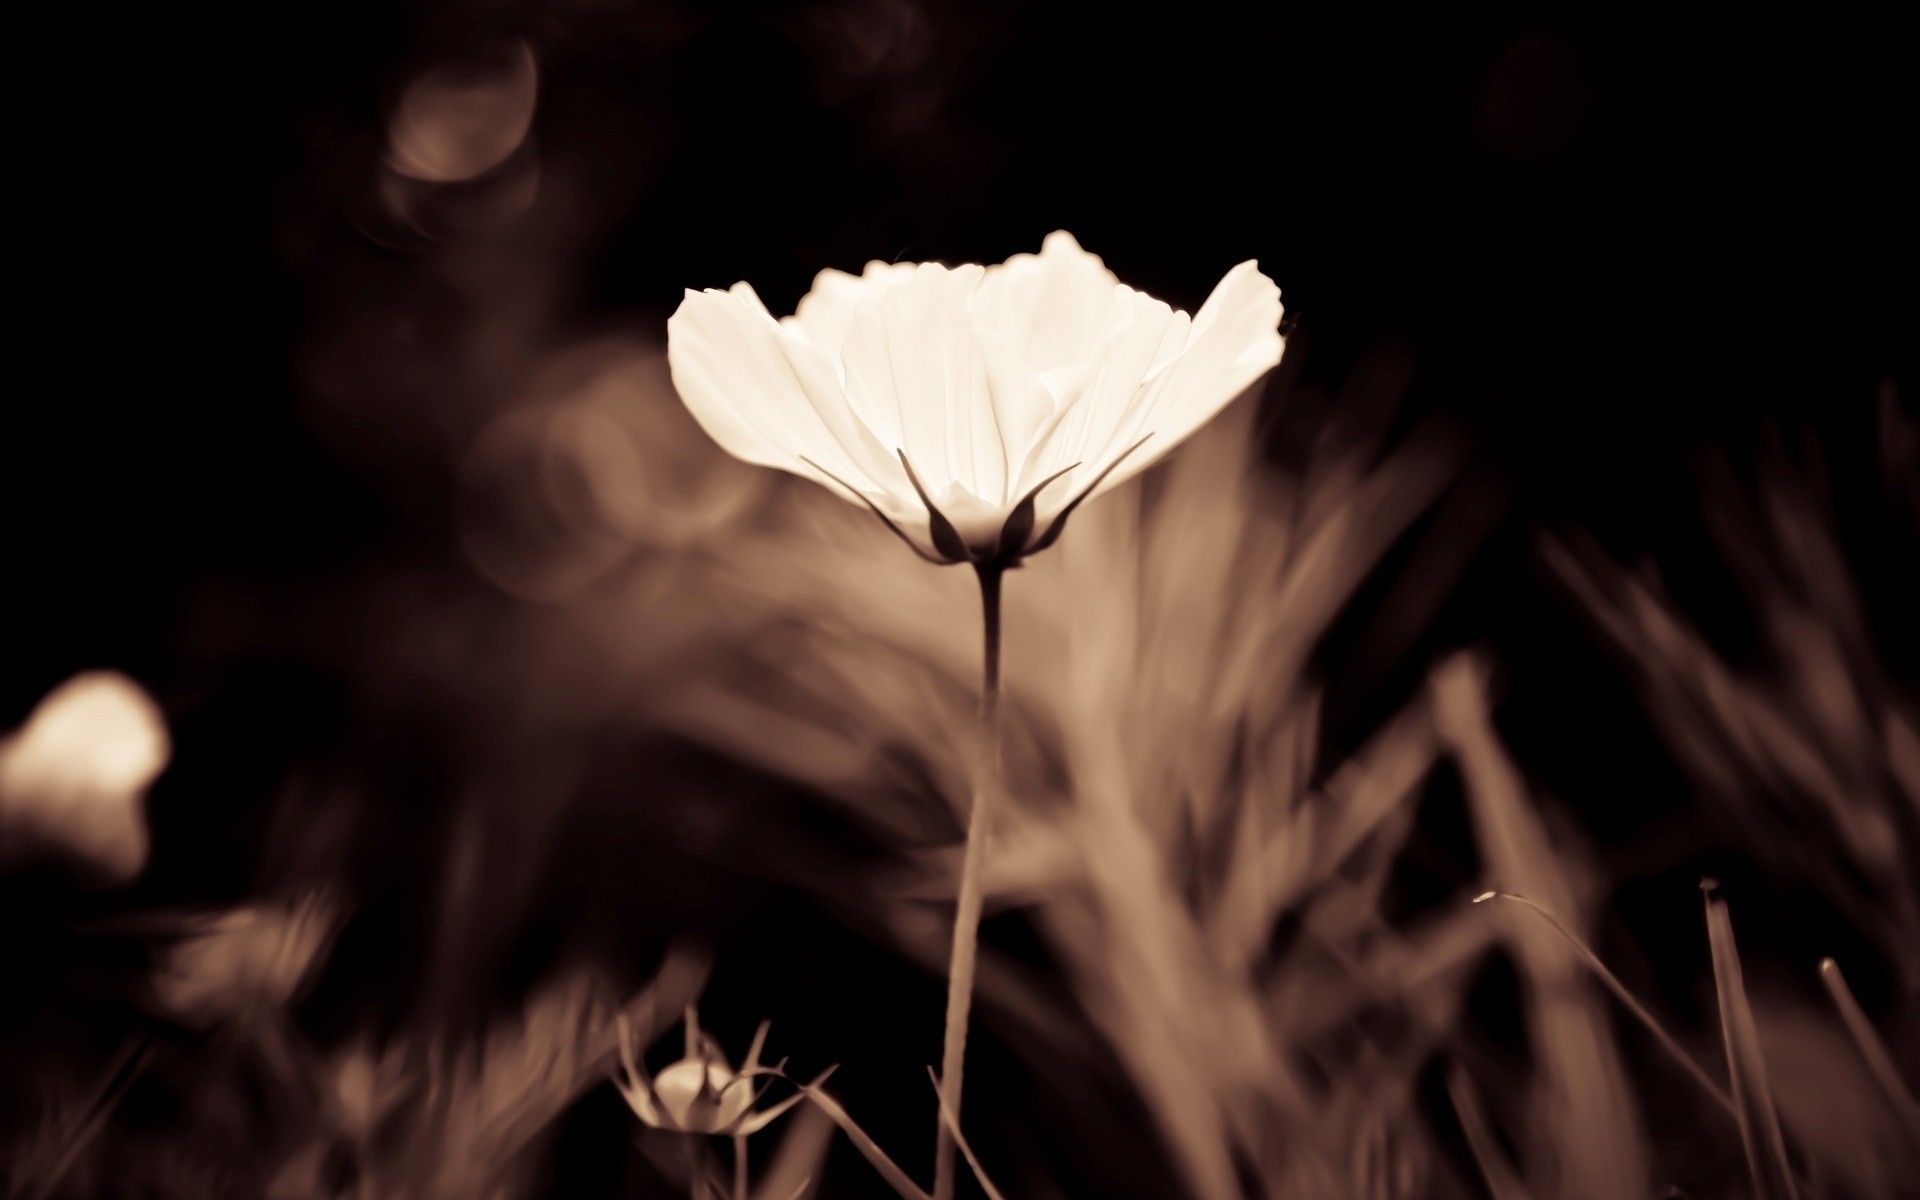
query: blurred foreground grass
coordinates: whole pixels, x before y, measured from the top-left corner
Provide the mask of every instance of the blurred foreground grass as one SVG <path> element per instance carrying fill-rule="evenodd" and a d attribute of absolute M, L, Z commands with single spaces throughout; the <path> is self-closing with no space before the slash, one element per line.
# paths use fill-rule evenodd
<path fill-rule="evenodd" d="M 1389 559 L 1401 573 L 1389 612 L 1417 627 L 1477 548 L 1435 510 L 1469 467 L 1450 430 L 1331 418 L 1271 466 L 1248 398 L 1146 479 L 1086 509 L 1070 538 L 1008 581 L 1006 803 L 992 839 L 977 1014 L 982 1062 L 964 1124 L 986 1174 L 1008 1197 L 1908 1197 L 1920 1178 L 1920 1127 L 1912 1097 L 1920 972 L 1920 738 L 1909 682 L 1888 676 L 1814 476 L 1767 459 L 1750 489 L 1722 472 L 1702 497 L 1763 632 L 1763 652 L 1733 667 L 1645 569 L 1621 569 L 1589 538 L 1543 540 L 1542 560 L 1618 654 L 1698 803 L 1722 817 L 1725 853 L 1822 895 L 1858 932 L 1842 961 L 1743 971 L 1738 886 L 1670 907 L 1697 974 L 1651 989 L 1609 912 L 1618 887 L 1575 811 L 1541 789 L 1499 731 L 1502 664 L 1476 646 L 1440 652 L 1353 746 L 1327 737 L 1322 643 Z M 7 744 L 8 926 L 16 945 L 3 1158 L 9 1196 L 337 1198 L 687 1195 L 709 1169 L 726 1195 L 741 1152 L 752 1200 L 888 1194 L 888 1177 L 910 1196 L 933 1146 L 937 1008 L 970 774 L 976 613 L 969 579 L 925 568 L 822 492 L 772 485 L 697 449 L 652 356 L 618 344 L 581 353 L 560 402 L 514 419 L 467 482 L 487 519 L 468 528 L 467 555 L 494 584 L 542 603 L 505 603 L 435 578 L 385 582 L 370 661 L 388 686 L 376 722 L 423 707 L 456 728 L 473 766 L 446 811 L 418 817 L 296 777 L 281 790 L 244 905 L 161 912 L 75 882 L 101 820 L 124 821 L 146 779 L 69 782 L 96 748 L 35 743 L 32 723 Z M 758 1019 L 775 1016 L 767 1058 L 793 1057 L 798 1078 L 847 1063 L 822 1094 L 740 1148 L 642 1125 L 607 1085 L 623 1019 L 663 1067 L 697 998 L 716 1058 L 737 1061 Z M 1890 401 L 1882 435 L 1894 518 L 1920 514 L 1913 423 Z M 740 937 L 766 910 L 799 905 L 818 948 Z M 433 854 L 376 870 L 362 856 L 397 830 L 431 835 Z M 1392 411 L 1390 395 L 1344 398 L 1337 412 Z"/>

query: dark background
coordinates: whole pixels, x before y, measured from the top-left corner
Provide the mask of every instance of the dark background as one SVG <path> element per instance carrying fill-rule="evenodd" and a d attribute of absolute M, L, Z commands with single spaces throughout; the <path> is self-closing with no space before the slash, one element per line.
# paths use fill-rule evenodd
<path fill-rule="evenodd" d="M 114 662 L 165 688 L 170 604 L 185 583 L 213 571 L 309 579 L 370 552 L 442 538 L 429 513 L 396 511 L 395 484 L 317 449 L 294 353 L 332 259 L 351 254 L 352 159 L 409 69 L 482 30 L 524 34 L 545 52 L 537 136 L 548 154 L 579 154 L 606 195 L 565 297 L 579 320 L 657 326 L 683 288 L 751 278 L 780 312 L 823 264 L 852 269 L 871 256 L 996 261 L 1065 226 L 1136 285 L 1191 306 L 1232 261 L 1257 256 L 1312 339 L 1312 372 L 1336 379 L 1373 338 L 1407 339 L 1421 356 L 1414 400 L 1467 418 L 1531 511 L 1621 522 L 1643 540 L 1662 536 L 1676 457 L 1704 437 L 1741 437 L 1765 415 L 1789 414 L 1855 436 L 1910 334 L 1910 220 L 1900 220 L 1895 177 L 1911 132 L 1900 102 L 1907 55 L 1876 7 L 1829 6 L 1787 17 L 1686 7 L 1364 6 L 1186 3 L 1137 15 L 1046 4 L 926 4 L 905 20 L 886 5 L 555 4 L 285 4 L 266 10 L 35 7 L 16 39 L 44 80 L 18 111 L 17 365 L 7 446 L 14 626 L 5 709 L 14 713 L 79 664 Z M 881 42 L 878 65 L 847 67 L 846 27 Z"/>
<path fill-rule="evenodd" d="M 300 3 L 232 8 L 38 6 L 16 18 L 15 52 L 42 77 L 16 108 L 16 372 L 5 435 L 7 671 L 0 673 L 0 727 L 77 669 L 111 665 L 140 679 L 169 711 L 179 748 L 161 794 L 218 796 L 158 829 L 154 897 L 232 900 L 258 884 L 249 814 L 296 766 L 343 755 L 429 811 L 461 775 L 453 714 L 423 714 L 396 735 L 362 677 L 337 668 L 314 627 L 352 619 L 356 581 L 391 568 L 456 559 L 445 461 L 364 412 L 343 424 L 314 393 L 311 339 L 364 289 L 419 287 L 421 257 L 372 242 L 358 223 L 385 108 L 414 70 L 489 32 L 523 36 L 541 52 L 538 152 L 570 165 L 589 200 L 560 272 L 555 321 L 584 329 L 629 325 L 659 336 L 681 289 L 752 280 L 775 312 L 789 311 L 817 269 L 886 258 L 998 261 L 1066 227 L 1128 282 L 1190 309 L 1230 264 L 1251 256 L 1281 285 L 1293 328 L 1289 377 L 1331 389 L 1382 352 L 1414 363 L 1404 420 L 1438 414 L 1469 431 L 1488 518 L 1485 544 L 1410 664 L 1445 646 L 1489 641 L 1505 664 L 1516 753 L 1608 836 L 1682 794 L 1608 660 L 1532 562 L 1530 529 L 1591 528 L 1621 556 L 1659 558 L 1703 625 L 1738 643 L 1740 596 L 1712 580 L 1695 497 L 1703 452 L 1718 446 L 1738 467 L 1777 431 L 1823 445 L 1893 679 L 1912 680 L 1915 648 L 1900 557 L 1884 553 L 1872 520 L 1874 400 L 1911 353 L 1911 214 L 1894 183 L 1914 140 L 1900 100 L 1912 66 L 1887 12 L 1833 5 L 1770 14 L 1686 8 L 1188 3 L 1151 10 L 1004 3 L 556 3 Z M 820 995 L 848 982 L 905 989 L 934 1012 L 927 981 L 832 972 L 889 969 L 804 916 L 742 931 L 745 945 L 820 938 Z M 1787 901 L 1750 924 L 1780 931 L 1782 954 L 1807 959 L 1845 937 Z M 1335 741 L 1378 712 L 1335 691 Z M 240 632 L 200 639 L 210 602 Z M 1529 713 L 1591 711 L 1577 731 Z"/>

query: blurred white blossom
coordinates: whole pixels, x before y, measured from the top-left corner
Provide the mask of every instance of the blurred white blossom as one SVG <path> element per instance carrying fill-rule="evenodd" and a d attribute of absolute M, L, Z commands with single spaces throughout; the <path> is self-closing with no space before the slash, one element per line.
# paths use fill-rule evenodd
<path fill-rule="evenodd" d="M 116 881 L 132 878 L 144 867 L 150 844 L 141 804 L 146 789 L 168 763 L 171 747 L 165 723 L 155 703 L 136 683 L 114 671 L 95 671 L 77 675 L 46 696 L 16 733 L 0 742 L 0 868 L 43 855 L 77 860 Z"/>

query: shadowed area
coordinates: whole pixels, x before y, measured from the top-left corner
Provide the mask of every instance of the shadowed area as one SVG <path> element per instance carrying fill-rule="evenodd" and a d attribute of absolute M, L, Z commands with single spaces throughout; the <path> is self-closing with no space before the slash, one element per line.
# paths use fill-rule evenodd
<path fill-rule="evenodd" d="M 880 262 L 1001 263 L 1064 228 L 1126 283 L 1192 314 L 1236 264 L 1256 259 L 1287 306 L 1281 365 L 1151 470 L 1078 508 L 1065 535 L 1005 580 L 1004 794 L 991 827 L 963 1131 L 986 1176 L 1009 1196 L 1887 1197 L 1912 1186 L 1920 1022 L 1920 640 L 1920 489 L 1894 165 L 1907 141 L 1893 31 L 1866 7 L 1724 21 L 1668 11 L 1191 4 L 1133 17 L 996 1 L 830 0 L 714 6 L 666 0 L 442 2 L 209 11 L 31 9 L 18 35 L 60 80 L 22 112 L 27 316 L 9 434 L 6 665 L 0 672 L 1 1179 L 24 1196 L 681 1196 L 734 1186 L 733 1122 L 799 1096 L 747 1145 L 751 1200 L 892 1195 L 930 1183 L 948 944 L 977 763 L 980 612 L 972 571 L 931 567 L 829 487 L 730 458 L 675 394 L 667 322 L 687 292 L 751 282 L 771 314 L 791 314 L 821 272 Z M 1063 300 L 1032 336 L 1076 338 Z M 702 1094 L 717 1070 L 766 1093 Z"/>

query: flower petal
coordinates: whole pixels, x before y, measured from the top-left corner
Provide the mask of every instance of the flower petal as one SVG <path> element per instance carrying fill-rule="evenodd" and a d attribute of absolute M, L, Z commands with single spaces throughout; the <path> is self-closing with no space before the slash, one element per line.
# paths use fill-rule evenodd
<path fill-rule="evenodd" d="M 1278 287 L 1249 260 L 1229 270 L 1194 317 L 1184 351 L 1149 374 L 1143 388 L 1090 464 L 1097 470 L 1146 435 L 1152 439 L 1105 478 L 1092 494 L 1101 495 L 1141 472 L 1186 439 L 1279 362 L 1285 343 L 1277 328 L 1283 312 Z"/>
<path fill-rule="evenodd" d="M 848 398 L 882 438 L 897 430 L 898 444 L 930 493 L 938 495 L 956 481 L 992 505 L 1004 501 L 1007 481 L 1007 453 L 996 418 L 987 360 L 969 320 L 967 303 L 984 270 L 971 264 L 951 269 L 932 263 L 917 266 L 912 277 L 859 304 L 842 353 Z"/>
<path fill-rule="evenodd" d="M 840 367 L 829 355 L 780 327 L 751 287 L 741 282 L 731 292 L 758 319 L 763 331 L 775 334 L 774 343 L 826 431 L 871 480 L 884 481 L 892 476 L 894 457 L 869 423 L 853 408 L 846 391 Z"/>
<path fill-rule="evenodd" d="M 857 305 L 866 300 L 879 298 L 892 286 L 912 276 L 915 263 L 898 264 L 875 260 L 868 263 L 860 277 L 829 268 L 818 273 L 809 292 L 800 300 L 794 315 L 781 320 L 782 326 L 838 360 Z"/>
<path fill-rule="evenodd" d="M 1014 346 L 998 333 L 975 325 L 975 333 L 985 359 L 993 414 L 1005 454 L 1009 477 L 1016 476 L 1020 465 L 1045 430 L 1049 428 L 1059 407 L 1058 393 L 1049 384 L 1048 377 L 1035 371 Z M 1064 368 L 1052 375 L 1070 374 L 1086 368 Z"/>
<path fill-rule="evenodd" d="M 1090 377 L 1061 413 L 1060 419 L 1022 464 L 1020 482 L 1025 487 L 1070 464 L 1083 464 L 1075 480 L 1091 478 L 1111 462 L 1126 445 L 1114 446 L 1115 432 L 1141 394 L 1144 381 L 1183 351 L 1190 335 L 1187 316 L 1145 294 L 1117 285 L 1113 302 L 1126 316 L 1109 334 Z M 1052 509 L 1042 500 L 1042 521 L 1076 489 L 1065 485 L 1053 491 L 1056 504 Z"/>
<path fill-rule="evenodd" d="M 1249 260 L 1227 273 L 1194 319 L 1122 284 L 1067 233 L 1057 230 L 1035 255 L 1016 255 L 1000 266 L 869 263 L 862 276 L 823 270 L 795 315 L 777 322 L 744 282 L 727 291 L 690 292 L 669 324 L 669 358 L 676 386 L 696 419 L 724 448 L 745 460 L 802 474 L 870 507 L 924 556 L 936 505 L 954 510 L 947 540 L 977 548 L 1003 536 L 1017 497 L 1031 498 L 1033 527 L 1055 533 L 1062 508 L 1118 486 L 1173 448 L 1280 360 L 1279 289 Z"/>
<path fill-rule="evenodd" d="M 934 501 L 947 521 L 969 547 L 987 551 L 997 546 L 1009 509 L 1004 503 L 986 501 L 977 496 L 960 483 L 956 482 L 949 485 Z"/>
<path fill-rule="evenodd" d="M 987 270 L 975 301 L 975 316 L 980 325 L 1005 338 L 1038 373 L 1092 361 L 1110 325 L 1114 288 L 1119 282 L 1098 257 L 1083 250 L 1073 236 L 1062 229 L 1047 236 L 1039 254 L 1019 254 Z"/>
<path fill-rule="evenodd" d="M 721 446 L 740 459 L 805 475 L 840 493 L 846 485 L 890 496 L 890 455 L 850 407 L 832 362 L 813 346 L 787 336 L 744 282 L 730 291 L 689 292 L 669 322 L 669 363 L 675 386 L 694 418 Z M 827 470 L 818 470 L 802 459 L 816 461 Z"/>

